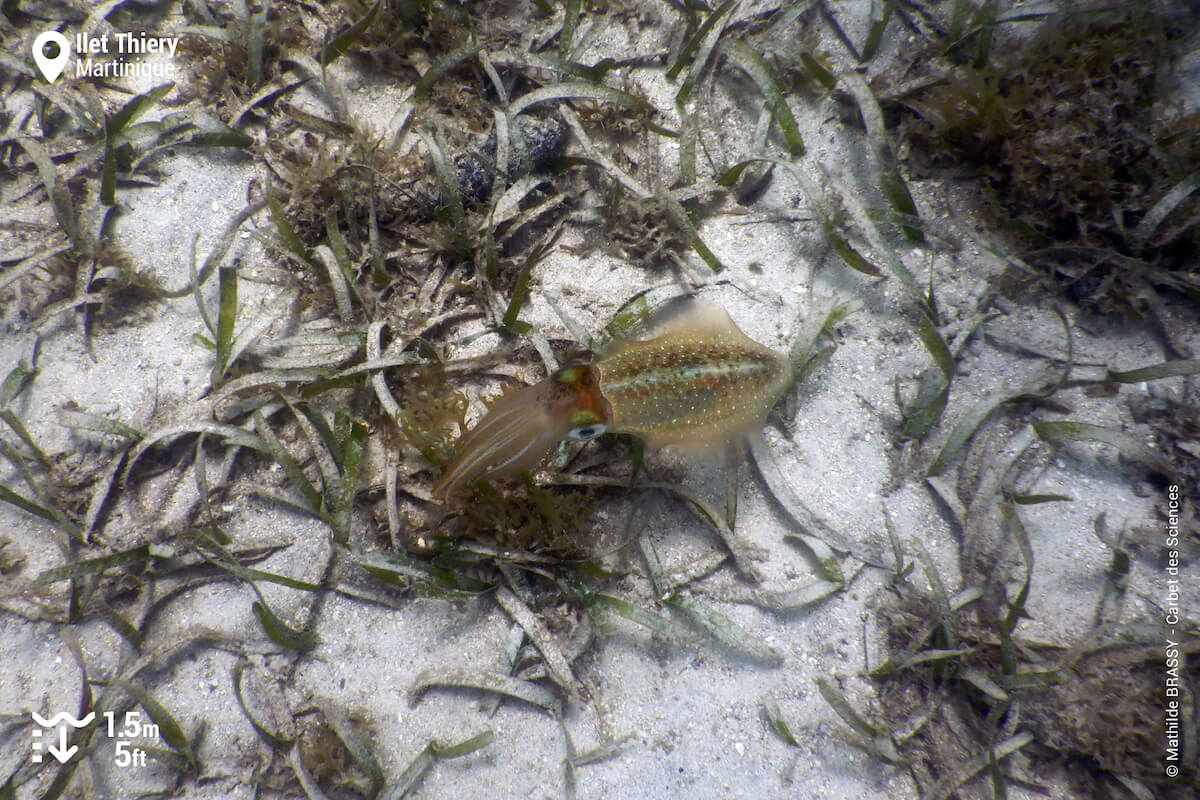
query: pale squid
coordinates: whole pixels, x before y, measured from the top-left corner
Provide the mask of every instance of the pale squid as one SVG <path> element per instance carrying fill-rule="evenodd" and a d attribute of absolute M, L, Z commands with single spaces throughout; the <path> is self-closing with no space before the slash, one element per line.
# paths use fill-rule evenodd
<path fill-rule="evenodd" d="M 563 439 L 588 440 L 609 431 L 640 436 L 651 449 L 671 445 L 693 453 L 732 442 L 764 423 L 766 415 L 792 382 L 789 359 L 747 337 L 720 307 L 695 303 L 654 330 L 649 338 L 623 341 L 609 347 L 591 363 L 565 367 L 541 382 L 502 395 L 460 443 L 456 458 L 433 489 L 436 496 L 449 499 L 463 486 L 477 480 L 507 477 L 537 466 L 553 446 Z"/>

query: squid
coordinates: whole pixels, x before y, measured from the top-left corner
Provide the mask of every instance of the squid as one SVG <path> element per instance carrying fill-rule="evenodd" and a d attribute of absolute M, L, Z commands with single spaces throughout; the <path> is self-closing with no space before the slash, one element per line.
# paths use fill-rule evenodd
<path fill-rule="evenodd" d="M 609 432 L 638 436 L 652 449 L 670 446 L 694 455 L 738 441 L 749 431 L 762 426 L 768 413 L 793 381 L 789 359 L 747 337 L 720 306 L 694 303 L 652 331 L 649 338 L 622 341 L 605 349 L 592 363 L 567 366 L 539 383 L 503 394 L 460 442 L 455 459 L 432 490 L 436 498 L 447 500 L 476 480 L 505 478 L 536 467 L 554 446 L 564 439 L 585 441 Z"/>

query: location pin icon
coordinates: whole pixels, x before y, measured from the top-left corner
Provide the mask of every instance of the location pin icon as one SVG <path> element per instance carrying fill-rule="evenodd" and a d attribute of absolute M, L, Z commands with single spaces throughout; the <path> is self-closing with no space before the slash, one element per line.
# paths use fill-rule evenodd
<path fill-rule="evenodd" d="M 40 34 L 35 38 L 32 49 L 35 63 L 48 82 L 53 83 L 62 73 L 65 68 L 70 56 L 70 43 L 67 37 L 58 31 L 49 30 Z M 45 53 L 45 46 L 52 41 L 58 46 L 58 54 L 49 58 Z"/>

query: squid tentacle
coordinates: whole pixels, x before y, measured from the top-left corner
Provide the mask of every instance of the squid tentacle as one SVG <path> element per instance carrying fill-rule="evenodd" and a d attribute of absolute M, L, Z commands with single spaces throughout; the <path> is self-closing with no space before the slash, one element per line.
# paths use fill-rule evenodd
<path fill-rule="evenodd" d="M 476 426 L 463 438 L 457 458 L 434 487 L 433 494 L 440 498 L 448 498 L 463 486 L 476 480 L 505 477 L 536 467 L 549 450 L 566 435 L 569 415 L 556 414 L 556 386 L 549 380 L 503 395 Z"/>

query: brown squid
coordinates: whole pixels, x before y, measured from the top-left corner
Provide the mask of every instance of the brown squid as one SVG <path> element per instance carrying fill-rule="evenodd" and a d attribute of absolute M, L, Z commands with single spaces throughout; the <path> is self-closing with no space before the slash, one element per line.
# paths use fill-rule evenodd
<path fill-rule="evenodd" d="M 489 409 L 486 415 L 461 441 L 456 458 L 434 488 L 434 495 L 446 499 L 474 480 L 506 477 L 536 467 L 553 446 L 563 439 L 588 440 L 609 431 L 637 435 L 652 449 L 669 445 L 694 453 L 732 442 L 764 422 L 765 417 L 790 384 L 793 375 L 787 358 L 747 337 L 720 307 L 696 303 L 652 332 L 650 338 L 624 341 L 613 345 L 591 363 L 565 367 L 539 383 L 503 395 Z"/>

